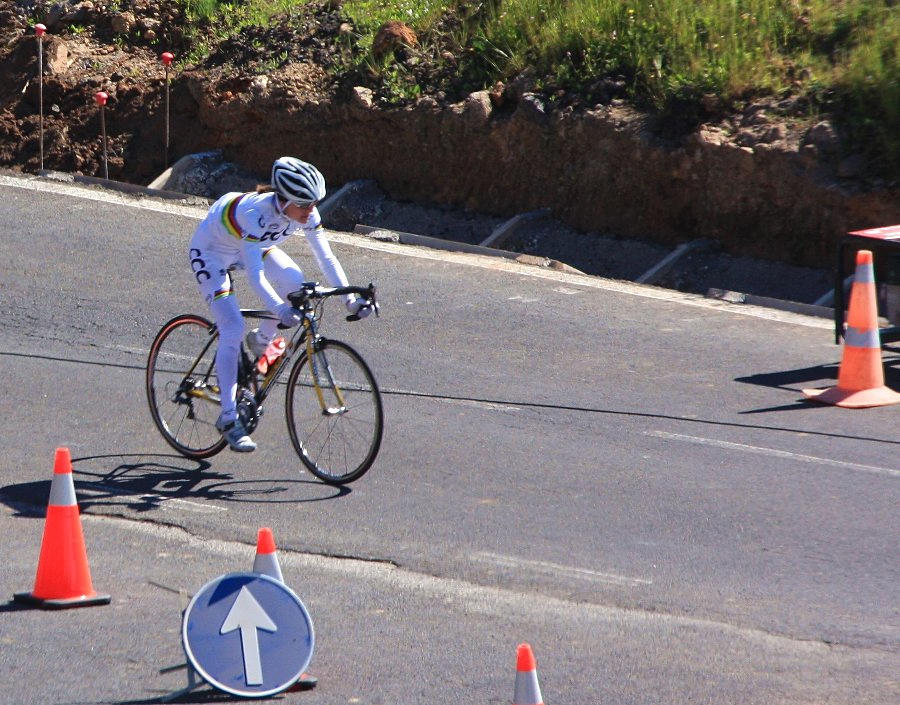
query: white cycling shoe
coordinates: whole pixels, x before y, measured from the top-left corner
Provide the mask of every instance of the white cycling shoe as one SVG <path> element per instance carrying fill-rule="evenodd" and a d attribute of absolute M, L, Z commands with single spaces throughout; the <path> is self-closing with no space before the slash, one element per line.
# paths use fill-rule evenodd
<path fill-rule="evenodd" d="M 221 415 L 216 422 L 216 428 L 220 431 L 232 450 L 238 452 L 252 452 L 257 446 L 247 433 L 242 421 L 238 418 L 230 422 L 224 422 Z"/>

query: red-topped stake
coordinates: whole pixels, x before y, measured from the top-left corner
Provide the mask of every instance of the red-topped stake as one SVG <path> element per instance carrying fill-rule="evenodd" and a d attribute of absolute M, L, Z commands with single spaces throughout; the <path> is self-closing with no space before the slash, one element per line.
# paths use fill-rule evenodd
<path fill-rule="evenodd" d="M 169 156 L 170 126 L 169 122 L 170 104 L 169 92 L 170 94 L 169 67 L 174 59 L 174 55 L 170 52 L 162 52 L 161 59 L 165 67 L 165 127 L 164 150 L 164 165 L 168 167 Z"/>
<path fill-rule="evenodd" d="M 109 97 L 107 93 L 103 91 L 98 91 L 94 97 L 95 101 L 100 108 L 101 124 L 101 132 L 103 147 L 103 156 L 104 178 L 109 179 L 108 170 L 107 145 L 107 140 L 105 122 L 105 111 L 104 109 Z"/>
<path fill-rule="evenodd" d="M 38 64 L 39 86 L 39 140 L 40 162 L 40 171 L 44 171 L 44 141 L 43 136 L 44 132 L 43 117 L 43 59 L 42 38 L 46 31 L 46 26 L 40 23 L 35 25 L 35 33 L 37 38 L 38 48 Z"/>

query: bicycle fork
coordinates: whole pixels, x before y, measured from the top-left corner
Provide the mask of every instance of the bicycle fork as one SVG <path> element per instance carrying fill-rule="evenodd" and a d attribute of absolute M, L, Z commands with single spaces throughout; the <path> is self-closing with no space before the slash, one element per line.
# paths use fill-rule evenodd
<path fill-rule="evenodd" d="M 332 416 L 346 413 L 347 407 L 343 394 L 335 379 L 323 350 L 317 350 L 317 345 L 312 332 L 308 330 L 307 341 L 307 356 L 309 361 L 313 384 L 323 416 Z M 338 406 L 329 406 L 325 398 L 324 386 L 331 390 L 336 398 Z"/>

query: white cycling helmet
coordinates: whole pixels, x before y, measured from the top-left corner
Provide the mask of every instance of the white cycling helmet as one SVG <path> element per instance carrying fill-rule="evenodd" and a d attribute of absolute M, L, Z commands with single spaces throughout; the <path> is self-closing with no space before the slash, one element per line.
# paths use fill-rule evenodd
<path fill-rule="evenodd" d="M 326 194 L 325 179 L 315 166 L 293 157 L 281 157 L 274 162 L 271 177 L 271 184 L 275 191 L 286 201 L 302 206 L 306 206 L 322 200 Z"/>

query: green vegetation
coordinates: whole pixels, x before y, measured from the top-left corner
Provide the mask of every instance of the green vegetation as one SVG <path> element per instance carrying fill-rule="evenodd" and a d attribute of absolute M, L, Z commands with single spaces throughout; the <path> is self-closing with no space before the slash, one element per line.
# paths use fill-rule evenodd
<path fill-rule="evenodd" d="M 191 23 L 193 29 L 188 36 L 192 40 L 187 53 L 182 59 L 188 63 L 197 62 L 208 55 L 218 43 L 232 38 L 245 28 L 256 27 L 265 27 L 277 14 L 291 10 L 292 6 L 306 3 L 299 3 L 289 0 L 257 0 L 225 2 L 218 0 L 182 0 L 186 16 Z M 196 23 L 202 23 L 205 32 L 200 30 Z"/>
<path fill-rule="evenodd" d="M 662 115 L 684 112 L 702 117 L 711 104 L 726 112 L 763 96 L 799 97 L 808 115 L 826 111 L 835 115 L 853 146 L 866 146 L 870 157 L 877 159 L 883 172 L 900 173 L 900 4 L 895 0 L 451 0 L 344 0 L 339 11 L 353 29 L 353 42 L 340 65 L 325 69 L 355 70 L 373 77 L 386 97 L 397 102 L 412 99 L 430 89 L 478 90 L 528 71 L 549 100 L 561 95 L 580 96 L 582 104 L 593 105 L 604 77 L 623 85 L 625 98 Z M 185 0 L 187 14 L 195 20 L 209 19 L 219 39 L 250 25 L 265 27 L 272 17 L 297 10 L 308 3 L 285 0 Z M 442 67 L 445 86 L 422 85 L 424 77 L 393 57 L 373 57 L 372 40 L 380 25 L 386 20 L 401 20 L 417 31 L 419 54 Z"/>

